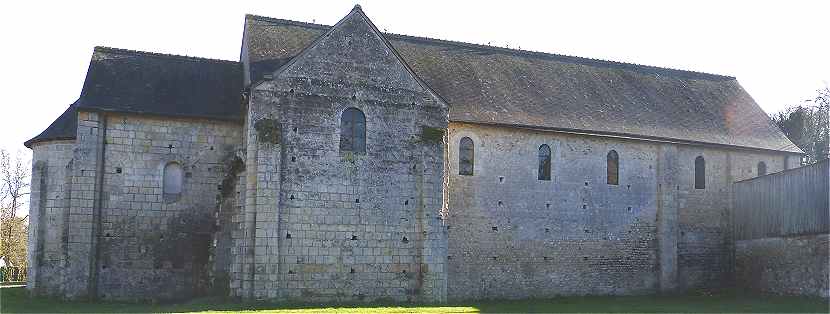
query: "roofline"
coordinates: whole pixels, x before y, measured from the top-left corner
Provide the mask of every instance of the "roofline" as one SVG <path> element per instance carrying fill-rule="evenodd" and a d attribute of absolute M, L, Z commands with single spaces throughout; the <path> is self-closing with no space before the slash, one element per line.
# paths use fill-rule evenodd
<path fill-rule="evenodd" d="M 226 60 L 180 55 L 152 52 L 117 48 L 101 46 L 94 47 L 94 52 L 109 53 L 132 55 L 138 55 L 162 58 L 179 60 L 184 61 L 204 62 L 234 64 L 239 64 L 239 61 Z"/>
<path fill-rule="evenodd" d="M 77 138 L 73 136 L 74 137 L 58 137 L 42 139 L 34 140 L 36 139 L 31 139 L 23 143 L 26 148 L 32 149 L 32 147 L 36 144 L 45 143 L 43 142 L 59 141 L 63 141 L 74 140 Z"/>
<path fill-rule="evenodd" d="M 492 126 L 513 128 L 569 134 L 594 136 L 611 138 L 637 140 L 644 141 L 673 144 L 707 147 L 757 151 L 805 155 L 805 153 L 765 148 L 715 143 L 708 142 L 694 141 L 665 137 L 640 135 L 628 133 L 565 128 L 553 127 L 545 127 L 529 125 L 491 122 L 483 122 L 459 119 L 449 119 L 450 122 Z"/>
<path fill-rule="evenodd" d="M 138 115 L 152 117 L 180 118 L 213 120 L 231 122 L 241 122 L 245 119 L 243 115 L 236 117 L 224 117 L 208 115 L 173 114 L 147 112 L 143 112 L 124 110 L 115 110 L 95 108 L 80 106 L 76 108 L 78 111 L 106 113 L 127 114 Z"/>
<path fill-rule="evenodd" d="M 594 66 L 614 67 L 658 74 L 663 73 L 684 76 L 690 78 L 716 80 L 736 80 L 734 76 L 709 73 L 697 71 L 647 65 L 617 61 L 575 56 L 527 50 L 515 49 L 457 41 L 432 38 L 400 34 L 380 32 L 385 36 L 400 40 L 415 41 L 428 44 L 432 44 L 451 45 L 459 47 L 510 54 L 529 57 L 549 59 L 556 61 L 575 63 Z M 333 26 L 276 18 L 250 14 L 246 14 L 246 19 L 258 20 L 259 21 L 325 30 Z"/>
<path fill-rule="evenodd" d="M 242 123 L 244 118 L 243 116 L 235 117 L 224 117 L 205 115 L 194 115 L 172 114 L 167 114 L 131 111 L 123 110 L 108 110 L 79 106 L 75 109 L 79 111 L 109 113 L 133 115 L 161 118 L 197 119 L 211 120 L 235 123 Z M 28 140 L 24 142 L 24 146 L 31 149 L 32 145 L 37 143 L 61 140 L 75 140 L 77 136 L 70 136 L 54 137 L 39 139 L 36 137 Z"/>
<path fill-rule="evenodd" d="M 444 108 L 448 108 L 450 103 L 438 93 L 417 74 L 389 41 L 384 33 L 380 31 L 367 15 L 362 10 L 359 4 L 355 6 L 353 10 L 358 12 L 362 16 L 373 31 L 378 34 L 382 43 L 390 50 L 398 61 L 402 64 L 404 68 L 416 82 L 434 98 L 438 100 Z"/>

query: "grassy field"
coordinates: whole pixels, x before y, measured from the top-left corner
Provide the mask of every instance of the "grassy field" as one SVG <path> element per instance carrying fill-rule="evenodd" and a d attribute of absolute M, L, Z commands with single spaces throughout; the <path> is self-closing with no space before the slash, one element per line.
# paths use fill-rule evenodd
<path fill-rule="evenodd" d="M 237 303 L 219 299 L 206 298 L 178 304 L 150 304 L 106 302 L 102 303 L 64 302 L 47 299 L 35 299 L 29 298 L 24 288 L 0 288 L 0 313 L 51 313 L 55 312 L 68 313 L 145 313 L 149 312 L 206 313 L 238 312 L 253 313 L 444 313 L 494 313 L 519 312 L 523 313 L 562 312 L 627 312 L 650 313 L 670 312 L 689 313 L 755 312 L 794 313 L 801 312 L 826 313 L 830 312 L 830 306 L 826 300 L 794 297 L 759 297 L 736 295 L 656 297 L 645 296 L 639 297 L 566 297 L 546 300 L 494 301 L 470 302 L 435 306 L 431 305 L 344 305 L 332 307 L 309 305 L 302 306 L 268 303 Z"/>

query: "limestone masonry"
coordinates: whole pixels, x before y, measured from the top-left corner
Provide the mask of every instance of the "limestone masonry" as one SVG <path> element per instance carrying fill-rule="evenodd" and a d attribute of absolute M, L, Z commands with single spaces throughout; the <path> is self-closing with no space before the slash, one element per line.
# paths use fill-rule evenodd
<path fill-rule="evenodd" d="M 252 299 L 316 302 L 385 300 L 439 302 L 469 299 L 547 297 L 561 295 L 626 295 L 718 289 L 732 284 L 735 262 L 731 215 L 732 182 L 757 176 L 760 162 L 769 173 L 799 166 L 801 152 L 775 127 L 733 77 L 383 33 L 357 7 L 333 27 L 248 15 L 239 63 L 99 47 L 94 50 L 81 96 L 48 129 L 25 144 L 34 151 L 31 204 L 29 289 L 35 294 L 74 298 L 131 300 L 176 299 L 213 294 Z"/>

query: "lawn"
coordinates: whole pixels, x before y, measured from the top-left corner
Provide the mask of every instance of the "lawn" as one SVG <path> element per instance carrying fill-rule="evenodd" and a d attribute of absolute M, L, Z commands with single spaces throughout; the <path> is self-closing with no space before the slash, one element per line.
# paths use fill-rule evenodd
<path fill-rule="evenodd" d="M 764 312 L 793 313 L 800 312 L 829 313 L 830 309 L 827 300 L 795 297 L 758 297 L 734 294 L 713 296 L 681 296 L 665 297 L 647 296 L 625 297 L 567 297 L 543 300 L 501 301 L 491 301 L 469 302 L 441 305 L 412 305 L 408 304 L 388 305 L 343 305 L 332 307 L 313 305 L 290 305 L 270 303 L 237 303 L 215 298 L 205 298 L 184 303 L 170 304 L 151 304 L 107 302 L 99 303 L 75 302 L 64 302 L 47 299 L 30 299 L 23 287 L 0 288 L 0 313 L 34 313 L 59 312 L 70 313 L 111 312 L 124 313 L 133 312 L 220 313 L 224 312 L 269 313 L 357 313 L 474 313 L 537 312 L 639 312 L 644 313 L 671 312 L 699 312 L 710 313 L 733 312 Z"/>

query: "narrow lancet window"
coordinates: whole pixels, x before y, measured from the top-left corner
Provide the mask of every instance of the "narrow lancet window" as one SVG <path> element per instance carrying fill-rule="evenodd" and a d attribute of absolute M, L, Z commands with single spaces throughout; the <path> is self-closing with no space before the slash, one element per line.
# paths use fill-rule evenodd
<path fill-rule="evenodd" d="M 607 184 L 612 185 L 619 185 L 619 158 L 618 154 L 615 150 L 611 150 L 607 155 Z"/>
<path fill-rule="evenodd" d="M 705 189 L 705 161 L 702 156 L 698 156 L 695 160 L 694 172 L 695 178 L 695 189 Z"/>
<path fill-rule="evenodd" d="M 340 150 L 356 153 L 365 153 L 366 149 L 366 130 L 365 115 L 359 109 L 353 108 L 349 108 L 343 111 L 341 119 Z"/>
<path fill-rule="evenodd" d="M 474 145 L 473 140 L 468 137 L 465 137 L 460 140 L 459 151 L 459 175 L 467 175 L 472 176 L 474 172 Z"/>
<path fill-rule="evenodd" d="M 549 146 L 545 144 L 540 146 L 538 154 L 538 180 L 543 180 L 547 181 L 551 180 L 551 151 Z"/>

